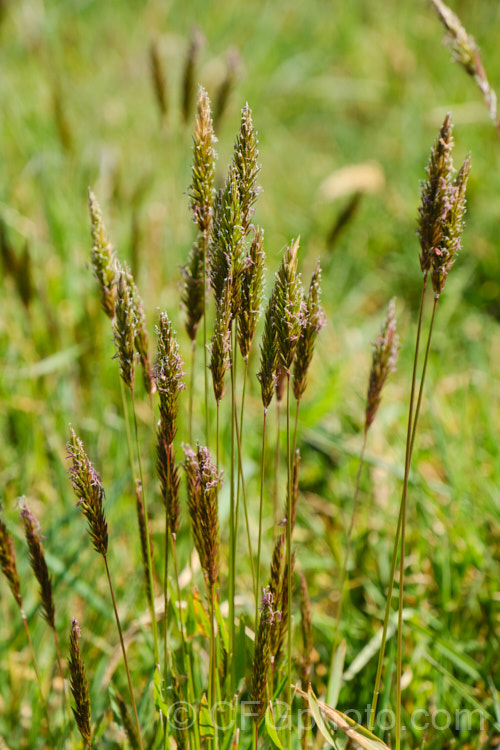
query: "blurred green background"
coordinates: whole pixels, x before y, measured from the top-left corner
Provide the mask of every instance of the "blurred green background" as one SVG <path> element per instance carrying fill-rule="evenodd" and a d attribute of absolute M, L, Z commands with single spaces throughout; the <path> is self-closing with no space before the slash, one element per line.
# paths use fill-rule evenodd
<path fill-rule="evenodd" d="M 24 594 L 42 666 L 47 674 L 54 658 L 50 638 L 39 616 L 17 516 L 16 499 L 25 494 L 40 518 L 55 586 L 59 628 L 66 634 L 72 614 L 80 617 L 89 644 L 87 654 L 96 716 L 110 704 L 101 683 L 116 643 L 103 578 L 73 501 L 66 472 L 65 449 L 69 421 L 82 434 L 106 484 L 113 543 L 111 548 L 126 625 L 145 610 L 138 550 L 132 554 L 127 539 L 135 539 L 135 513 L 129 485 L 117 373 L 109 322 L 102 313 L 89 265 L 88 185 L 97 193 L 114 247 L 133 267 L 152 329 L 158 306 L 169 311 L 178 331 L 188 371 L 189 347 L 179 306 L 180 266 L 185 263 L 194 234 L 186 193 L 190 180 L 193 104 L 186 123 L 182 112 L 183 78 L 190 40 L 199 40 L 193 85 L 204 84 L 215 105 L 228 74 L 231 83 L 225 109 L 217 120 L 219 183 L 224 177 L 244 102 L 249 101 L 259 133 L 263 192 L 257 204 L 256 221 L 265 228 L 270 281 L 287 241 L 300 234 L 303 272 L 306 283 L 317 257 L 321 257 L 327 326 L 320 336 L 301 416 L 302 467 L 297 560 L 310 582 L 318 656 L 314 685 L 319 693 L 327 681 L 341 562 L 359 452 L 371 346 L 390 296 L 396 295 L 401 347 L 398 371 L 391 379 L 370 437 L 350 569 L 350 597 L 344 609 L 342 631 L 347 639 L 347 668 L 361 652 L 367 662 L 354 668 L 340 695 L 339 708 L 365 706 L 371 696 L 376 660 L 366 648 L 381 623 L 400 491 L 415 319 L 421 284 L 415 228 L 419 189 L 432 142 L 447 110 L 455 122 L 455 164 L 472 152 L 467 221 L 461 253 L 440 302 L 411 486 L 408 533 L 405 707 L 472 708 L 478 700 L 488 716 L 500 721 L 498 700 L 500 636 L 500 468 L 498 442 L 500 415 L 500 263 L 499 246 L 500 144 L 479 91 L 442 46 L 442 28 L 428 2 L 325 2 L 177 2 L 126 0 L 2 0 L 0 34 L 0 217 L 3 224 L 0 331 L 0 488 L 5 516 L 16 540 Z M 28 687 L 29 658 L 13 602 L 4 581 L 0 584 L 0 734 L 10 748 L 38 747 L 36 690 Z M 463 0 L 452 5 L 479 44 L 490 83 L 500 89 L 500 5 L 492 0 Z M 256 406 L 245 437 L 250 491 L 255 496 L 260 422 L 255 376 L 249 401 Z M 428 734 L 429 747 L 479 746 L 488 736 L 473 732 Z M 153 42 L 166 79 L 167 113 L 161 117 L 153 85 L 150 48 Z M 154 460 L 147 401 L 142 399 L 138 410 L 152 477 Z M 250 591 L 248 572 L 242 564 L 241 591 Z M 406 746 L 416 747 L 422 736 L 416 730 Z M 196 378 L 200 390 L 204 379 L 199 356 Z M 351 219 L 340 229 L 339 218 L 351 208 Z M 222 494 L 221 515 L 227 513 L 227 496 Z M 266 556 L 271 535 L 268 511 Z"/>

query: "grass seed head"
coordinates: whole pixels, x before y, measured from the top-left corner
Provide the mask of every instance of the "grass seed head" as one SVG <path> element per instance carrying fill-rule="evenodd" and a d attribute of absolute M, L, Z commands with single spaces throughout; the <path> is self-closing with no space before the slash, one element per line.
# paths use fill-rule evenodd
<path fill-rule="evenodd" d="M 53 597 L 52 584 L 46 562 L 43 548 L 39 522 L 25 501 L 21 505 L 21 516 L 24 528 L 25 536 L 28 548 L 30 565 L 39 584 L 42 606 L 43 617 L 52 628 L 55 629 L 55 606 Z"/>
<path fill-rule="evenodd" d="M 470 167 L 470 154 L 464 162 L 451 186 L 451 203 L 443 229 L 443 241 L 441 246 L 434 248 L 432 256 L 432 268 L 431 275 L 434 292 L 437 297 L 441 294 L 448 274 L 456 259 L 457 255 L 461 248 L 461 237 L 464 226 L 464 217 L 466 206 L 466 190 Z"/>
<path fill-rule="evenodd" d="M 376 415 L 381 399 L 382 390 L 389 374 L 395 371 L 398 354 L 399 338 L 396 332 L 395 305 L 395 298 L 392 298 L 388 306 L 385 321 L 375 342 L 372 349 L 372 363 L 370 372 L 365 415 L 365 433 L 369 429 Z"/>
<path fill-rule="evenodd" d="M 161 422 L 157 439 L 157 467 L 160 480 L 162 497 L 168 511 L 169 525 L 170 532 L 175 541 L 180 521 L 180 503 L 179 498 L 180 478 L 177 464 L 175 462 L 175 451 L 172 443 L 167 443 L 166 439 L 162 433 Z"/>
<path fill-rule="evenodd" d="M 321 279 L 320 265 L 318 261 L 310 283 L 309 292 L 303 306 L 302 327 L 295 358 L 293 381 L 293 389 L 295 397 L 299 402 L 302 397 L 307 384 L 307 374 L 313 354 L 316 338 L 325 322 L 325 315 L 320 303 L 321 293 L 320 285 Z"/>
<path fill-rule="evenodd" d="M 242 110 L 240 129 L 234 146 L 233 157 L 233 163 L 236 170 L 236 176 L 241 206 L 241 221 L 244 234 L 248 234 L 250 227 L 250 220 L 254 211 L 253 206 L 261 190 L 257 183 L 257 177 L 261 167 L 258 161 L 258 142 L 252 119 L 252 112 L 247 103 Z"/>
<path fill-rule="evenodd" d="M 243 359 L 247 363 L 260 316 L 263 296 L 265 254 L 263 248 L 264 231 L 257 227 L 250 249 L 246 266 L 243 273 L 241 287 L 241 305 L 238 316 L 238 342 Z"/>
<path fill-rule="evenodd" d="M 138 478 L 135 485 L 136 508 L 140 538 L 141 550 L 141 556 L 143 568 L 146 593 L 149 599 L 151 593 L 148 566 L 147 541 L 147 536 L 145 512 L 143 499 L 142 484 Z M 151 542 L 151 530 L 149 534 L 150 544 L 150 555 L 152 560 L 153 554 L 153 546 Z"/>
<path fill-rule="evenodd" d="M 193 245 L 190 252 L 187 265 L 182 268 L 182 275 L 183 279 L 181 295 L 181 301 L 186 313 L 185 327 L 188 335 L 191 341 L 195 341 L 199 325 L 203 316 L 204 306 L 204 298 L 206 283 L 204 275 L 204 245 L 202 236 L 200 236 Z"/>
<path fill-rule="evenodd" d="M 102 309 L 110 319 L 114 318 L 116 297 L 116 277 L 117 273 L 115 252 L 108 239 L 99 204 L 90 187 L 88 191 L 92 241 L 91 260 L 94 274 L 99 286 Z"/>
<path fill-rule="evenodd" d="M 187 123 L 191 115 L 193 105 L 194 93 L 194 85 L 196 68 L 201 48 L 203 44 L 203 37 L 200 31 L 195 27 L 191 33 L 191 37 L 188 48 L 183 75 L 182 100 L 182 113 L 184 122 Z"/>
<path fill-rule="evenodd" d="M 218 191 L 216 198 L 209 261 L 211 283 L 217 304 L 221 299 L 226 285 L 226 280 L 231 277 L 231 315 L 234 319 L 238 314 L 241 303 L 241 292 L 242 276 L 249 262 L 244 243 L 244 232 L 242 224 L 242 208 L 238 184 L 238 174 L 234 165 L 231 165 L 223 188 Z"/>
<path fill-rule="evenodd" d="M 122 269 L 128 285 L 130 302 L 133 314 L 134 342 L 135 349 L 138 355 L 142 370 L 144 384 L 147 392 L 151 394 L 155 392 L 155 383 L 152 372 L 149 356 L 149 347 L 146 316 L 145 315 L 143 302 L 140 296 L 131 271 L 126 264 Z"/>
<path fill-rule="evenodd" d="M 191 519 L 195 544 L 208 588 L 212 589 L 217 580 L 219 572 L 220 548 L 220 535 L 218 515 L 218 490 L 220 479 L 217 469 L 211 458 L 208 448 L 202 447 L 198 444 L 196 453 L 189 445 L 183 445 L 185 457 L 184 466 L 187 478 L 188 500 L 188 507 Z"/>
<path fill-rule="evenodd" d="M 12 537 L 9 533 L 5 524 L 0 519 L 0 565 L 3 573 L 8 583 L 12 593 L 20 609 L 22 609 L 22 600 L 19 575 L 17 570 L 15 549 Z"/>
<path fill-rule="evenodd" d="M 150 46 L 150 66 L 153 89 L 161 117 L 166 118 L 168 106 L 167 83 L 164 67 L 161 56 L 160 47 L 158 40 L 153 40 Z"/>
<path fill-rule="evenodd" d="M 301 668 L 303 689 L 307 690 L 307 687 L 310 681 L 310 672 L 312 663 L 313 641 L 312 621 L 311 610 L 311 604 L 306 581 L 304 574 L 300 572 L 300 598 L 301 620 L 301 625 L 303 645 L 303 656 L 301 662 Z"/>
<path fill-rule="evenodd" d="M 265 313 L 265 320 L 262 341 L 260 347 L 260 370 L 257 376 L 261 386 L 261 393 L 262 401 L 265 412 L 267 412 L 273 397 L 277 381 L 278 369 L 278 352 L 277 331 L 274 320 L 275 308 L 275 297 L 276 289 L 274 289 L 269 300 Z"/>
<path fill-rule="evenodd" d="M 281 266 L 276 276 L 274 299 L 274 325 L 276 329 L 279 362 L 287 375 L 289 375 L 297 348 L 303 325 L 303 290 L 300 276 L 297 271 L 299 239 L 297 239 L 286 249 Z"/>
<path fill-rule="evenodd" d="M 154 369 L 154 376 L 160 400 L 160 416 L 162 437 L 168 445 L 173 442 L 177 429 L 178 401 L 180 392 L 184 389 L 183 377 L 184 373 L 182 368 L 183 362 L 180 356 L 178 344 L 170 321 L 166 312 L 160 312 L 159 321 L 156 330 L 158 342 L 157 347 L 157 358 Z"/>
<path fill-rule="evenodd" d="M 231 345 L 230 339 L 231 335 L 231 300 L 232 278 L 227 278 L 221 298 L 217 304 L 214 327 L 214 331 L 211 342 L 211 354 L 209 367 L 211 371 L 212 375 L 213 388 L 216 401 L 220 402 L 225 392 L 225 374 L 231 365 L 230 353 Z"/>
<path fill-rule="evenodd" d="M 87 455 L 81 440 L 71 428 L 70 431 L 70 439 L 68 443 L 68 456 L 72 462 L 69 472 L 74 492 L 78 500 L 77 504 L 88 521 L 88 529 L 95 551 L 105 556 L 108 548 L 108 533 L 107 524 L 103 508 L 103 502 L 105 495 L 101 479 Z"/>
<path fill-rule="evenodd" d="M 80 628 L 78 621 L 73 617 L 70 634 L 69 649 L 70 656 L 68 664 L 70 675 L 70 686 L 75 704 L 72 709 L 78 729 L 86 745 L 91 746 L 91 710 L 89 688 L 84 664 L 81 656 L 79 644 Z"/>
<path fill-rule="evenodd" d="M 431 0 L 436 12 L 446 31 L 445 41 L 452 51 L 452 59 L 461 65 L 465 72 L 475 80 L 482 93 L 489 110 L 490 116 L 498 129 L 497 99 L 494 91 L 489 84 L 481 59 L 478 47 L 474 37 L 468 34 L 457 15 L 441 0 Z"/>
<path fill-rule="evenodd" d="M 127 272 L 122 269 L 119 274 L 117 288 L 117 297 L 113 330 L 116 352 L 115 357 L 119 359 L 120 374 L 124 383 L 132 390 L 134 385 L 135 365 L 134 351 L 135 347 L 136 322 L 135 307 L 130 286 L 127 279 Z"/>
<path fill-rule="evenodd" d="M 258 724 L 264 712 L 266 704 L 267 686 L 270 671 L 271 659 L 271 642 L 273 629 L 280 621 L 282 613 L 274 611 L 274 597 L 271 588 L 267 587 L 262 589 L 262 602 L 260 618 L 256 636 L 253 662 L 251 691 L 252 699 L 255 703 L 254 719 Z"/>
<path fill-rule="evenodd" d="M 199 89 L 197 114 L 193 140 L 193 152 L 192 181 L 189 189 L 190 207 L 199 230 L 202 235 L 208 236 L 212 221 L 215 192 L 215 163 L 216 155 L 215 148 L 216 138 L 214 132 L 209 98 L 205 89 L 201 85 Z"/>
<path fill-rule="evenodd" d="M 421 245 L 420 262 L 422 271 L 425 275 L 431 270 L 433 254 L 436 248 L 440 248 L 443 242 L 444 231 L 443 226 L 449 211 L 451 203 L 451 176 L 453 169 L 451 153 L 453 147 L 452 126 L 451 117 L 447 113 L 442 127 L 433 145 L 426 170 L 427 178 L 422 184 L 421 199 L 421 204 L 418 211 L 418 224 L 417 231 Z"/>

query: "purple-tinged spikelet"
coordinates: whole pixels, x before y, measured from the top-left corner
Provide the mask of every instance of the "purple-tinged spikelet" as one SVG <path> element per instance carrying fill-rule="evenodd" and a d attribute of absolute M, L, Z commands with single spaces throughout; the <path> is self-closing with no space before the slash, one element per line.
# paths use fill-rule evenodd
<path fill-rule="evenodd" d="M 242 276 L 241 291 L 241 305 L 238 317 L 237 327 L 238 342 L 243 359 L 247 363 L 260 316 L 263 295 L 265 254 L 263 248 L 264 231 L 258 226 L 249 252 L 248 259 Z"/>
<path fill-rule="evenodd" d="M 274 610 L 274 596 L 269 586 L 262 589 L 262 604 L 260 617 L 256 635 L 253 662 L 251 691 L 252 699 L 255 703 L 254 719 L 258 723 L 263 715 L 266 704 L 266 694 L 271 662 L 271 642 L 273 629 L 281 621 L 281 613 Z"/>
<path fill-rule="evenodd" d="M 385 321 L 376 340 L 373 345 L 372 354 L 372 362 L 369 379 L 365 417 L 365 433 L 369 429 L 376 415 L 381 399 L 382 390 L 389 374 L 395 371 L 398 354 L 399 338 L 396 332 L 395 307 L 395 298 L 392 298 L 388 306 Z"/>
<path fill-rule="evenodd" d="M 299 402 L 302 397 L 307 384 L 307 374 L 314 350 L 314 345 L 318 334 L 325 322 L 325 315 L 320 303 L 321 292 L 320 287 L 321 276 L 320 265 L 318 261 L 310 283 L 309 292 L 303 307 L 303 314 L 302 329 L 298 343 L 295 359 L 293 381 L 293 389 L 295 397 Z"/>
<path fill-rule="evenodd" d="M 217 580 L 219 572 L 220 542 L 220 536 L 218 514 L 218 489 L 220 482 L 220 477 L 210 455 L 208 448 L 198 445 L 196 454 L 189 445 L 183 445 L 185 456 L 184 467 L 187 479 L 188 499 L 188 507 L 191 519 L 195 544 L 208 588 L 212 590 Z"/>
<path fill-rule="evenodd" d="M 80 628 L 78 621 L 73 617 L 69 646 L 70 656 L 68 664 L 70 675 L 70 686 L 75 704 L 72 708 L 76 723 L 79 731 L 86 745 L 91 748 L 91 710 L 89 688 L 84 664 L 81 656 L 79 644 Z"/>
<path fill-rule="evenodd" d="M 212 338 L 210 349 L 211 353 L 209 369 L 211 370 L 214 393 L 216 401 L 220 402 L 225 392 L 225 374 L 230 366 L 230 343 L 231 321 L 231 300 L 232 280 L 228 278 L 224 286 L 221 299 L 217 303 L 214 331 Z"/>
<path fill-rule="evenodd" d="M 111 320 L 115 312 L 116 290 L 116 257 L 112 246 L 109 241 L 104 224 L 100 208 L 94 193 L 88 188 L 92 240 L 91 261 L 94 274 L 99 286 L 102 309 Z"/>
<path fill-rule="evenodd" d="M 432 257 L 432 268 L 431 275 L 433 287 L 436 296 L 440 295 L 444 286 L 447 276 L 461 248 L 461 237 L 464 226 L 463 219 L 466 207 L 466 190 L 470 167 L 470 154 L 464 162 L 458 174 L 451 187 L 451 196 L 452 200 L 443 231 L 443 242 L 440 248 L 435 248 Z"/>
<path fill-rule="evenodd" d="M 189 256 L 187 265 L 182 269 L 183 282 L 181 296 L 181 302 L 186 313 L 185 326 L 188 335 L 191 341 L 195 341 L 200 322 L 203 316 L 204 304 L 204 291 L 206 282 L 204 276 L 204 243 L 203 238 L 201 235 L 193 245 Z"/>
<path fill-rule="evenodd" d="M 426 168 L 427 178 L 422 185 L 421 202 L 418 212 L 418 226 L 417 230 L 421 246 L 420 261 L 422 271 L 425 275 L 430 271 L 435 248 L 440 248 L 443 241 L 443 224 L 448 214 L 451 203 L 451 194 L 450 177 L 453 167 L 451 153 L 453 146 L 452 127 L 451 116 L 447 114 L 440 131 L 432 147 L 428 164 Z"/>
<path fill-rule="evenodd" d="M 22 600 L 19 575 L 17 570 L 15 549 L 13 540 L 4 523 L 0 519 L 0 566 L 18 606 L 22 609 Z"/>
<path fill-rule="evenodd" d="M 77 504 L 88 521 L 88 529 L 95 551 L 106 557 L 108 545 L 108 531 L 103 506 L 103 502 L 105 495 L 101 479 L 87 455 L 81 440 L 71 428 L 70 431 L 70 439 L 68 443 L 68 456 L 72 462 L 69 472 L 74 492 L 78 500 Z"/>
<path fill-rule="evenodd" d="M 163 436 L 168 445 L 173 442 L 177 429 L 178 397 L 185 386 L 182 380 L 184 374 L 182 368 L 183 362 L 180 356 L 178 344 L 168 316 L 166 312 L 160 312 L 158 325 L 156 329 L 158 340 L 157 361 L 153 370 L 160 401 L 160 417 Z"/>
<path fill-rule="evenodd" d="M 257 177 L 261 167 L 258 161 L 258 142 L 252 119 L 252 112 L 247 103 L 242 110 L 240 129 L 234 146 L 233 157 L 233 163 L 236 170 L 236 178 L 239 192 L 241 208 L 241 222 L 244 234 L 248 234 L 250 227 L 250 220 L 254 210 L 253 206 L 261 190 L 257 183 Z"/>
<path fill-rule="evenodd" d="M 136 505 L 141 547 L 141 556 L 143 567 L 145 586 L 148 599 L 149 601 L 151 595 L 150 582 L 148 570 L 147 537 L 146 521 L 141 481 L 137 478 L 135 487 Z M 149 532 L 150 546 L 150 555 L 152 560 L 153 554 L 153 546 L 151 542 L 151 531 Z"/>
<path fill-rule="evenodd" d="M 278 366 L 278 352 L 277 331 L 274 322 L 275 301 L 276 287 L 272 293 L 265 312 L 265 320 L 262 341 L 260 347 L 260 370 L 257 376 L 261 386 L 261 394 L 264 410 L 266 413 L 273 397 L 277 380 Z"/>
<path fill-rule="evenodd" d="M 134 382 L 135 366 L 134 350 L 135 346 L 136 320 L 132 295 L 126 272 L 122 269 L 119 274 L 117 286 L 117 297 L 115 311 L 115 317 L 113 321 L 113 331 L 116 350 L 115 357 L 119 359 L 120 374 L 124 383 L 132 390 Z"/>
<path fill-rule="evenodd" d="M 274 298 L 275 302 L 273 319 L 276 330 L 279 362 L 287 375 L 289 375 L 297 348 L 302 329 L 303 307 L 303 290 L 300 277 L 297 271 L 299 239 L 297 239 L 286 249 L 281 266 L 276 275 L 275 291 Z"/>
<path fill-rule="evenodd" d="M 38 521 L 26 502 L 23 502 L 21 506 L 21 516 L 24 528 L 25 536 L 28 545 L 30 565 L 39 584 L 42 606 L 43 616 L 51 628 L 55 629 L 55 608 L 52 588 L 52 584 L 45 558 L 40 531 L 40 526 Z"/>

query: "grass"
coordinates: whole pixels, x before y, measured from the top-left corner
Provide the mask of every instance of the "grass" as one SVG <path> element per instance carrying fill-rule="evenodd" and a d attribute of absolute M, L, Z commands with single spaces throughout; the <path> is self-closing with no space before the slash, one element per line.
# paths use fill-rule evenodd
<path fill-rule="evenodd" d="M 408 551 L 404 681 L 411 679 L 403 694 L 407 710 L 435 705 L 451 711 L 477 702 L 493 715 L 498 671 L 500 479 L 497 429 L 499 414 L 499 265 L 497 251 L 498 144 L 479 94 L 440 45 L 442 29 L 425 4 L 345 4 L 334 11 L 320 3 L 238 7 L 198 4 L 166 10 L 163 3 L 58 3 L 11 5 L 0 30 L 3 48 L 1 213 L 17 257 L 28 240 L 36 292 L 27 314 L 5 267 L 2 282 L 0 416 L 4 445 L 0 470 L 8 528 L 17 532 L 16 498 L 25 493 L 42 523 L 55 592 L 58 625 L 66 654 L 71 615 L 79 618 L 95 718 L 109 708 L 107 667 L 113 662 L 113 627 L 104 584 L 73 505 L 63 460 L 68 421 L 79 422 L 92 455 L 108 458 L 101 467 L 107 491 L 107 514 L 114 536 L 114 581 L 128 630 L 146 610 L 139 550 L 128 546 L 135 521 L 134 501 L 126 477 L 128 463 L 110 332 L 86 266 L 90 247 L 85 190 L 92 183 L 106 209 L 108 229 L 122 256 L 128 256 L 153 321 L 157 303 L 178 321 L 177 267 L 185 261 L 193 236 L 185 193 L 189 184 L 191 127 L 180 126 L 180 80 L 191 25 L 197 21 L 206 37 L 198 75 L 212 95 L 222 75 L 226 51 L 234 44 L 242 59 L 239 79 L 219 131 L 219 180 L 227 163 L 242 104 L 248 98 L 259 133 L 264 194 L 258 205 L 258 219 L 265 227 L 269 269 L 276 268 L 282 247 L 300 233 L 305 278 L 321 254 L 328 325 L 319 340 L 309 387 L 301 406 L 301 483 L 296 536 L 297 558 L 310 583 L 316 656 L 314 688 L 318 695 L 327 684 L 335 626 L 336 600 L 359 455 L 370 347 L 387 299 L 396 293 L 402 346 L 397 374 L 391 378 L 367 448 L 341 628 L 347 640 L 346 666 L 352 669 L 339 697 L 339 708 L 365 705 L 372 696 L 377 653 L 357 672 L 353 667 L 381 626 L 404 460 L 405 403 L 419 295 L 418 242 L 414 234 L 418 189 L 432 138 L 448 108 L 454 116 L 457 162 L 471 149 L 473 158 L 464 249 L 440 303 L 410 487 L 406 543 Z M 0 734 L 9 747 L 37 747 L 42 710 L 29 680 L 30 660 L 15 606 L 2 588 L 0 618 L 7 626 L 0 650 Z M 358 212 L 332 249 L 326 239 L 348 196 L 330 202 L 320 199 L 319 186 L 336 168 L 368 160 L 378 161 L 385 174 L 385 189 L 362 198 Z M 500 21 L 495 3 L 457 3 L 454 7 L 479 42 L 490 82 L 498 87 L 500 72 L 493 31 Z M 45 682 L 55 657 L 50 635 L 40 618 L 20 535 L 16 543 L 27 614 Z M 161 131 L 148 71 L 149 42 L 158 35 L 169 78 L 168 130 Z M 260 441 L 246 422 L 247 470 L 258 496 Z M 69 152 L 60 141 L 52 101 L 56 81 L 73 143 Z M 136 674 L 148 662 L 151 645 L 145 632 L 130 649 Z M 150 417 L 146 401 L 136 405 L 151 476 L 154 448 L 147 445 Z M 184 519 L 179 536 L 180 567 L 187 563 L 187 525 Z M 162 535 L 161 508 L 153 507 L 153 537 Z M 271 510 L 268 506 L 263 545 L 269 559 Z M 458 739 L 462 746 L 480 746 L 476 732 Z M 220 497 L 221 525 L 229 515 L 229 496 Z M 221 453 L 230 455 L 230 433 L 223 428 Z M 189 405 L 185 393 L 180 417 L 185 435 Z M 251 406 L 260 403 L 255 382 L 246 396 Z M 442 746 L 442 734 L 427 734 L 427 745 Z M 270 411 L 268 440 L 275 440 L 274 410 Z M 250 593 L 253 584 L 247 571 L 240 585 Z M 252 529 L 257 532 L 257 501 L 251 509 Z M 118 688 L 126 696 L 126 682 L 118 669 Z M 417 746 L 422 734 L 416 730 L 407 747 Z M 197 388 L 203 390 L 203 369 L 197 369 Z M 181 338 L 186 361 L 190 343 Z"/>

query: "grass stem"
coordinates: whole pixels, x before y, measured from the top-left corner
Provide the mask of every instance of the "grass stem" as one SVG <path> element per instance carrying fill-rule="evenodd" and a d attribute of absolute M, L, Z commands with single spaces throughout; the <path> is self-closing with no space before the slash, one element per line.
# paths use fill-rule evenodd
<path fill-rule="evenodd" d="M 262 525 L 263 505 L 265 470 L 266 435 L 267 411 L 268 410 L 264 409 L 263 419 L 262 436 L 261 463 L 260 493 L 259 508 L 258 544 L 257 553 L 257 561 L 255 573 L 255 634 L 257 634 L 259 621 L 260 593 L 259 595 L 260 572 L 261 552 Z"/>
<path fill-rule="evenodd" d="M 286 531 L 286 549 L 287 571 L 288 608 L 287 617 L 287 641 L 288 645 L 287 662 L 287 708 L 290 717 L 292 701 L 292 565 L 291 542 L 292 498 L 291 444 L 290 437 L 290 373 L 287 374 L 286 417 L 287 468 L 287 508 Z M 288 725 L 287 742 L 288 750 L 291 750 L 292 738 L 291 736 L 292 732 L 291 721 L 289 718 Z"/>
<path fill-rule="evenodd" d="M 103 555 L 104 562 L 108 581 L 112 600 L 114 613 L 118 631 L 124 663 L 126 671 L 129 690 L 131 698 L 133 711 L 137 732 L 138 739 L 141 750 L 145 749 L 144 748 L 137 710 L 127 656 L 117 606 L 113 587 L 111 579 L 106 555 Z"/>

